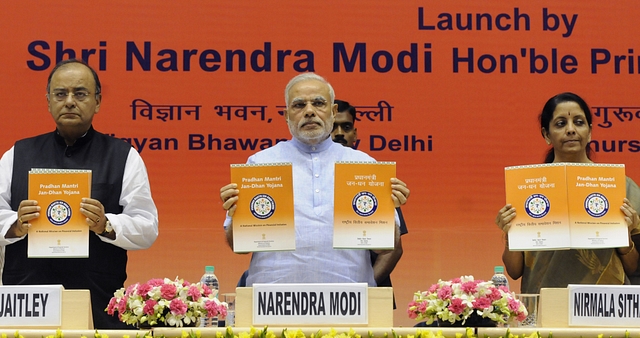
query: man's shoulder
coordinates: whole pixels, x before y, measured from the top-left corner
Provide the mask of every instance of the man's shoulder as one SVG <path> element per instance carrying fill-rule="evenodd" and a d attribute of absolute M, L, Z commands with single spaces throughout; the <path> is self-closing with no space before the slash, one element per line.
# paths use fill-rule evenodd
<path fill-rule="evenodd" d="M 21 139 L 15 142 L 16 147 L 17 146 L 22 145 L 28 144 L 27 145 L 36 143 L 44 141 L 54 137 L 54 133 L 52 132 L 48 132 L 50 133 L 46 133 Z"/>
<path fill-rule="evenodd" d="M 267 148 L 259 151 L 250 156 L 251 159 L 262 159 L 267 160 L 273 159 L 274 156 L 278 156 L 282 154 L 285 154 L 293 149 L 293 145 L 292 145 L 290 140 L 278 142 L 269 148 Z"/>
<path fill-rule="evenodd" d="M 99 139 L 103 141 L 104 142 L 118 146 L 128 149 L 132 147 L 131 143 L 125 141 L 121 139 L 105 134 L 96 131 L 94 137 Z"/>
<path fill-rule="evenodd" d="M 46 133 L 45 133 L 28 137 L 18 140 L 18 142 L 22 141 L 26 141 L 38 139 L 49 138 L 54 136 L 55 132 L 48 132 Z"/>
<path fill-rule="evenodd" d="M 288 140 L 277 143 L 271 147 L 257 152 L 250 156 L 250 161 L 261 162 L 272 162 L 276 159 L 289 158 L 293 151 L 298 151 L 296 146 L 292 140 Z M 338 143 L 333 143 L 328 147 L 321 151 L 322 153 L 331 154 L 330 157 L 337 161 L 362 161 L 371 162 L 376 160 L 365 152 L 344 146 Z"/>
<path fill-rule="evenodd" d="M 343 146 L 337 143 L 335 144 L 339 147 L 335 147 L 331 150 L 340 152 L 343 158 L 345 158 L 341 160 L 358 161 L 377 161 L 373 157 L 363 151 Z"/>

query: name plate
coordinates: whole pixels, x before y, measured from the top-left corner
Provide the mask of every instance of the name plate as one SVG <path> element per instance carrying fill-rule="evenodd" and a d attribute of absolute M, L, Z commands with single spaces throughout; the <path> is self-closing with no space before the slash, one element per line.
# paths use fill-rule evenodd
<path fill-rule="evenodd" d="M 615 286 L 609 285 L 569 285 L 569 326 L 594 326 L 627 327 L 637 326 L 640 318 L 640 286 L 624 285 Z"/>
<path fill-rule="evenodd" d="M 61 326 L 61 304 L 63 285 L 32 285 L 30 286 L 0 286 L 0 326 Z"/>
<path fill-rule="evenodd" d="M 311 324 L 326 325 L 337 324 L 364 325 L 368 324 L 368 285 L 364 283 L 346 283 L 318 284 L 310 283 L 308 284 L 253 284 L 253 325 L 307 325 Z"/>

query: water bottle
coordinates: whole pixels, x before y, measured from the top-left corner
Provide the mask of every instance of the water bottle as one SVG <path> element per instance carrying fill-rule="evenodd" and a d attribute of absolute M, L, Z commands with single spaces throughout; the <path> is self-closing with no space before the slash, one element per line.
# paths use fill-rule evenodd
<path fill-rule="evenodd" d="M 201 279 L 201 284 L 206 285 L 213 291 L 219 291 L 219 284 L 218 279 L 214 273 L 214 266 L 205 266 L 205 272 Z M 217 317 L 210 317 L 205 314 L 201 319 L 200 327 L 217 327 L 218 325 Z"/>
<path fill-rule="evenodd" d="M 504 267 L 502 266 L 495 266 L 494 269 L 494 274 L 491 279 L 491 280 L 496 287 L 498 287 L 502 286 L 509 290 L 509 286 L 507 277 L 504 274 Z M 508 325 L 500 323 L 497 323 L 496 326 L 499 327 L 505 327 Z M 506 316 L 504 317 L 505 321 L 507 320 Z"/>
<path fill-rule="evenodd" d="M 504 273 L 504 267 L 502 266 L 495 266 L 494 269 L 494 274 L 491 279 L 491 280 L 496 287 L 502 286 L 506 287 L 507 291 L 509 289 L 509 285 L 508 280 Z"/>

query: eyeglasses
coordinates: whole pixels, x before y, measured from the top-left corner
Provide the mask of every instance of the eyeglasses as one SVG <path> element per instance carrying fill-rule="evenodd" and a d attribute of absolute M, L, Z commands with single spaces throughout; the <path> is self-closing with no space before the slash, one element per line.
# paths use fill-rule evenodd
<path fill-rule="evenodd" d="M 47 96 L 53 98 L 53 100 L 60 102 L 65 101 L 69 95 L 71 95 L 73 99 L 79 102 L 85 101 L 91 94 L 91 93 L 85 90 L 78 90 L 74 92 L 69 92 L 65 90 L 60 90 L 58 91 L 54 91 L 51 95 L 47 94 Z"/>
<path fill-rule="evenodd" d="M 299 112 L 303 110 L 307 107 L 307 105 L 311 104 L 314 109 L 323 111 L 326 110 L 329 104 L 328 103 L 325 99 L 321 99 L 320 98 L 308 101 L 297 100 L 292 102 L 289 107 L 295 112 Z"/>

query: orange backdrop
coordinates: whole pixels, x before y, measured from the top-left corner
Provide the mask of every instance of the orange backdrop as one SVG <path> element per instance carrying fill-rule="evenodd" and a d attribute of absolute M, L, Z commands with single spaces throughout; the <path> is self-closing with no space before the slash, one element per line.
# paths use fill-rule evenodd
<path fill-rule="evenodd" d="M 395 315 L 396 326 L 414 325 L 405 315 L 405 306 L 415 290 L 422 290 L 438 280 L 468 274 L 488 280 L 494 265 L 501 264 L 502 236 L 492 221 L 504 201 L 503 167 L 541 162 L 546 149 L 536 118 L 546 99 L 565 90 L 583 95 L 597 115 L 592 126 L 596 161 L 627 164 L 627 175 L 640 180 L 638 126 L 640 103 L 636 93 L 640 67 L 640 50 L 636 29 L 640 8 L 624 1 L 529 1 L 521 3 L 486 1 L 274 1 L 90 1 L 65 3 L 44 0 L 4 2 L 0 17 L 0 92 L 7 94 L 2 110 L 4 131 L 0 139 L 0 149 L 9 149 L 15 140 L 50 131 L 55 127 L 46 110 L 45 91 L 46 77 L 58 59 L 87 56 L 90 64 L 98 70 L 103 84 L 103 104 L 93 123 L 97 130 L 127 139 L 139 150 L 148 167 L 153 195 L 160 213 L 160 236 L 151 249 L 130 253 L 129 283 L 156 277 L 180 277 L 193 281 L 200 279 L 205 265 L 215 265 L 222 292 L 231 292 L 248 263 L 249 255 L 234 255 L 224 242 L 219 188 L 228 182 L 230 163 L 242 163 L 259 147 L 290 137 L 281 113 L 284 86 L 299 71 L 315 71 L 332 82 L 338 97 L 359 106 L 359 147 L 379 160 L 396 160 L 398 175 L 412 188 L 410 203 L 403 208 L 410 233 L 403 237 L 405 254 L 392 275 L 399 307 Z M 151 116 L 139 100 L 152 104 Z M 512 289 L 519 290 L 519 281 L 512 281 Z M 392 106 L 380 111 L 379 104 Z M 172 120 L 167 106 L 173 106 Z"/>

